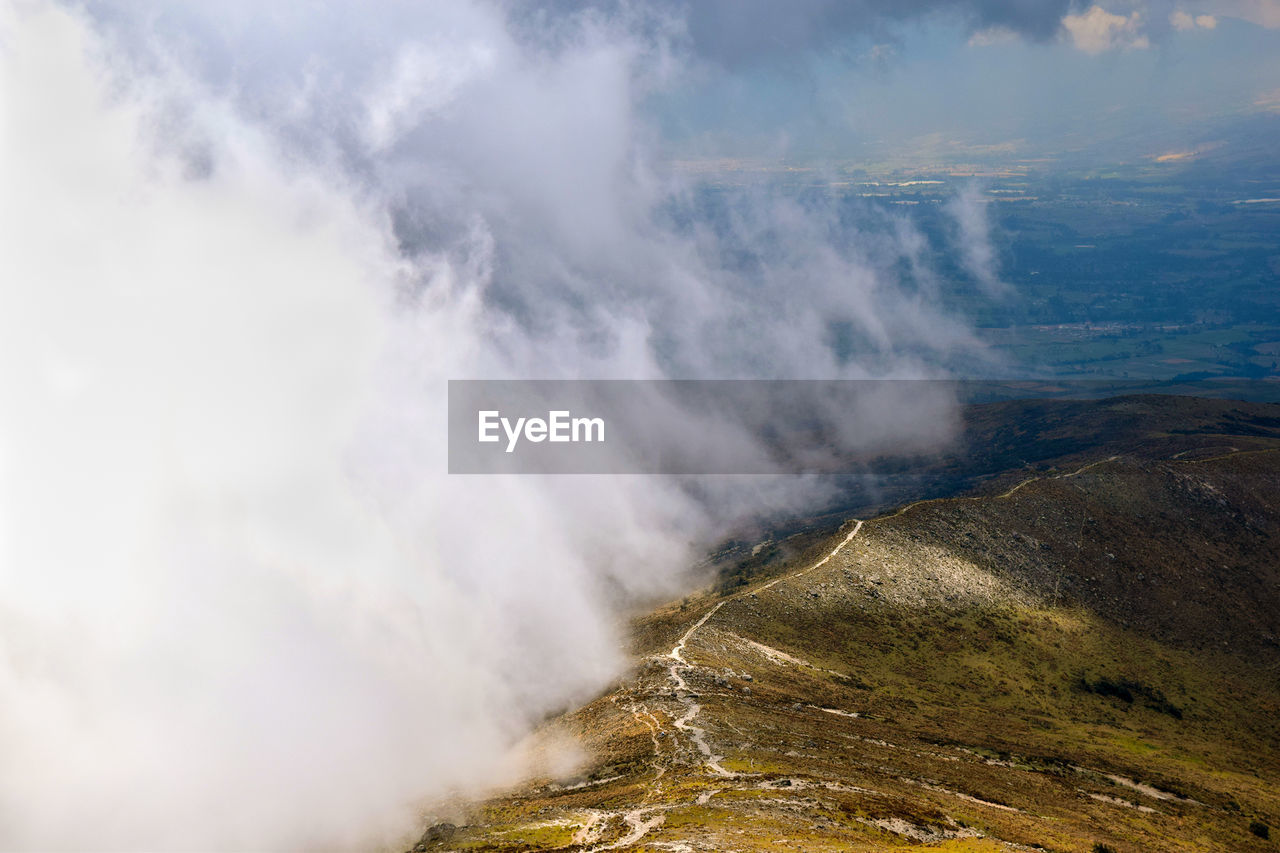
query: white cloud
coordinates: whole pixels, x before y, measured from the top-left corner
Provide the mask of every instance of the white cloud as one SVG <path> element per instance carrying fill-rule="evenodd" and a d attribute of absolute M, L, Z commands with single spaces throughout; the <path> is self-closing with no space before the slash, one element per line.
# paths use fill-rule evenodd
<path fill-rule="evenodd" d="M 648 170 L 635 102 L 637 39 L 605 28 L 571 32 L 560 50 L 518 43 L 491 5 L 466 3 L 280 4 L 101 3 L 78 13 L 48 2 L 0 6 L 0 512 L 0 849 L 359 849 L 403 844 L 424 801 L 502 779 L 507 746 L 543 715 L 601 690 L 623 663 L 615 627 L 620 609 L 678 588 L 692 545 L 714 532 L 711 504 L 660 478 L 449 478 L 443 473 L 445 379 L 461 377 L 797 377 L 916 376 L 951 355 L 980 358 L 981 343 L 896 270 L 929 264 L 926 240 L 861 238 L 841 229 L 842 208 L 768 195 L 742 197 L 726 214 L 725 232 L 668 224 L 691 193 Z M 985 229 L 979 208 L 957 207 L 963 261 L 985 287 L 996 281 Z M 795 498 L 725 483 L 716 509 L 727 514 Z M 829 342 L 832 320 L 848 325 L 857 352 L 841 356 Z M 884 406 L 885 430 L 938 423 Z"/>
<path fill-rule="evenodd" d="M 1264 27 L 1274 29 L 1280 28 L 1280 0 L 1213 0 L 1204 5 L 1217 16 L 1239 18 Z M 1214 25 L 1201 25 L 1210 28 Z M 1207 15 L 1202 17 L 1214 17 Z"/>
<path fill-rule="evenodd" d="M 983 47 L 1002 44 L 1006 44 L 1020 40 L 1021 36 L 1015 30 L 1002 26 L 993 26 L 974 32 L 967 43 L 971 46 Z"/>
<path fill-rule="evenodd" d="M 1170 14 L 1170 24 L 1178 31 L 1188 31 L 1198 29 L 1214 29 L 1217 25 L 1217 18 L 1211 15 L 1193 15 L 1185 11 L 1179 10 Z"/>
<path fill-rule="evenodd" d="M 948 203 L 947 209 L 956 227 L 954 246 L 962 267 L 971 275 L 983 291 L 992 295 L 1007 295 L 1010 291 L 1009 286 L 1000 280 L 998 259 L 991 238 L 991 223 L 986 209 L 988 202 L 977 183 L 972 183 L 967 186 Z"/>
<path fill-rule="evenodd" d="M 1142 15 L 1135 11 L 1126 16 L 1111 13 L 1095 5 L 1082 14 L 1063 16 L 1062 25 L 1075 47 L 1087 53 L 1094 54 L 1116 49 L 1141 49 L 1149 47 L 1149 39 L 1142 31 Z"/>

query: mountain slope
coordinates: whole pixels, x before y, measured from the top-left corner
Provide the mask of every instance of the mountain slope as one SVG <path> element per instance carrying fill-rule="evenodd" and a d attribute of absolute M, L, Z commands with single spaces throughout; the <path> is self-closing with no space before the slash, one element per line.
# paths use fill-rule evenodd
<path fill-rule="evenodd" d="M 1280 816 L 1280 443 L 1261 437 L 1241 451 L 1196 441 L 1159 447 L 1176 458 L 1111 455 L 1011 483 L 986 496 L 925 501 L 873 520 L 853 521 L 774 578 L 662 608 L 635 625 L 637 668 L 616 690 L 545 726 L 546 744 L 572 737 L 588 758 L 576 776 L 539 780 L 482 804 L 433 816 L 419 849 L 455 849 L 876 850 L 915 846 L 954 850 L 1271 850 L 1263 836 Z"/>

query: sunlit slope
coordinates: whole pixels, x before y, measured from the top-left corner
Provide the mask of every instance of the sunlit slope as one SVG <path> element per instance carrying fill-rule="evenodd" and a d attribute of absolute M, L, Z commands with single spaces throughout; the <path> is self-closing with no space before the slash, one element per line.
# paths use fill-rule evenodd
<path fill-rule="evenodd" d="M 616 691 L 547 726 L 547 742 L 568 735 L 590 756 L 577 775 L 541 781 L 488 803 L 434 815 L 426 849 L 875 850 L 914 846 L 955 850 L 1094 850 L 1099 843 L 1117 851 L 1276 849 L 1260 836 L 1280 821 L 1280 523 L 1280 453 L 1256 447 L 1247 451 L 1202 451 L 1164 460 L 1106 457 L 1003 487 L 998 495 L 922 503 L 890 516 L 850 524 L 781 577 L 665 608 L 637 626 L 638 668 Z"/>

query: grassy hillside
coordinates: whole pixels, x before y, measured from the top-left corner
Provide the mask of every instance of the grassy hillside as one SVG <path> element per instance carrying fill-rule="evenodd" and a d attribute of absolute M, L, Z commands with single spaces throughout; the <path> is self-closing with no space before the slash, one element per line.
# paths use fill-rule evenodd
<path fill-rule="evenodd" d="M 851 516 L 871 518 L 916 499 L 949 496 L 975 491 L 998 492 L 1033 475 L 1052 475 L 1113 454 L 1153 461 L 1180 455 L 1193 458 L 1275 446 L 1280 439 L 1280 405 L 1169 395 L 1141 395 L 1098 400 L 1037 399 L 1000 401 L 965 407 L 960 430 L 953 444 L 926 458 L 847 459 L 849 470 L 876 475 L 875 489 L 867 490 L 859 477 L 823 512 L 807 517 L 776 519 L 742 536 L 719 554 L 721 567 L 746 563 L 747 575 L 797 556 L 805 548 L 815 546 Z M 781 547 L 758 550 L 754 546 L 767 538 Z"/>
<path fill-rule="evenodd" d="M 1276 849 L 1271 827 L 1280 825 L 1280 443 L 1268 435 L 1224 441 L 1213 429 L 1179 435 L 1162 428 L 1150 444 L 1087 458 L 1006 479 L 983 496 L 925 501 L 861 523 L 850 519 L 833 536 L 729 593 L 713 591 L 661 609 L 635 625 L 636 669 L 616 690 L 549 724 L 540 736 L 548 746 L 570 737 L 587 756 L 581 767 L 492 799 L 430 814 L 421 850 L 891 850 L 1243 851 Z"/>

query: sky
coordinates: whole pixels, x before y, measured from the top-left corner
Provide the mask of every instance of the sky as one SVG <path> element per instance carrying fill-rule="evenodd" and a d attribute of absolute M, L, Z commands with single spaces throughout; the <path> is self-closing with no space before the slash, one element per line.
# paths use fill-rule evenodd
<path fill-rule="evenodd" d="M 886 152 L 917 151 L 924 165 L 950 142 L 956 158 L 992 145 L 1017 158 L 1051 156 L 1080 147 L 1137 137 L 1123 154 L 1136 159 L 1145 144 L 1158 147 L 1203 140 L 1223 119 L 1277 110 L 1280 65 L 1280 3 L 1221 3 L 1193 5 L 1143 3 L 1061 8 L 1056 19 L 989 24 L 966 13 L 964 4 L 942 5 L 918 17 L 878 21 L 876 27 L 839 30 L 821 39 L 811 36 L 805 50 L 756 52 L 724 60 L 720 50 L 709 50 L 699 71 L 650 102 L 674 157 L 839 160 L 882 157 Z"/>

